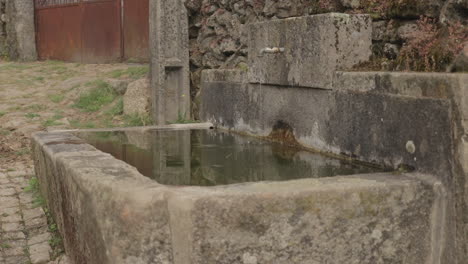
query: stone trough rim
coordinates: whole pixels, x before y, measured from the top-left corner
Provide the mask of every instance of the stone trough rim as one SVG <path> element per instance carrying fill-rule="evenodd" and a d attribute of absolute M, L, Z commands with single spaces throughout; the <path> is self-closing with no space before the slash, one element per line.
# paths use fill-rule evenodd
<path fill-rule="evenodd" d="M 141 174 L 136 168 L 129 164 L 114 157 L 110 154 L 97 149 L 73 134 L 77 132 L 102 132 L 125 131 L 138 131 L 145 132 L 153 130 L 175 130 L 198 129 L 209 129 L 215 127 L 210 123 L 196 123 L 194 124 L 177 124 L 161 126 L 133 127 L 124 128 L 59 130 L 48 132 L 37 132 L 32 135 L 32 139 L 40 144 L 48 155 L 56 159 L 56 163 L 60 163 L 72 170 L 77 171 L 77 175 L 81 174 L 80 169 L 72 164 L 70 159 L 77 160 L 92 153 L 96 157 L 108 159 L 110 164 L 126 169 L 131 177 L 123 180 L 133 187 L 137 189 L 141 188 L 145 190 L 154 189 L 168 194 L 173 193 L 184 195 L 200 197 L 210 196 L 214 197 L 225 196 L 247 196 L 257 194 L 285 196 L 295 193 L 308 192 L 326 192 L 332 189 L 345 189 L 364 190 L 370 187 L 378 187 L 384 184 L 390 184 L 393 186 L 400 186 L 409 184 L 413 184 L 417 182 L 422 183 L 420 173 L 416 172 L 405 173 L 383 172 L 333 176 L 331 177 L 294 179 L 286 181 L 270 181 L 248 182 L 234 184 L 211 186 L 190 186 L 186 185 L 178 186 L 164 185 Z M 48 135 L 61 136 L 71 136 L 82 141 L 77 145 L 84 145 L 90 150 L 84 151 L 74 151 L 55 153 L 50 147 L 43 137 Z M 54 145 L 71 145 L 66 143 L 60 143 Z M 102 177 L 99 184 L 104 184 Z M 110 174 L 106 176 L 113 177 Z"/>

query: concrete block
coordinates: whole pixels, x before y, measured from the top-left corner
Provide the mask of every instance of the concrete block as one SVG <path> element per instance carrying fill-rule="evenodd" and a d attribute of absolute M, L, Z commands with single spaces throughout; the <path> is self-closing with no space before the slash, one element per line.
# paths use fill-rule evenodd
<path fill-rule="evenodd" d="M 371 54 L 372 34 L 371 18 L 367 15 L 353 15 L 334 13 L 270 21 L 253 24 L 249 28 L 249 82 L 254 83 L 332 89 L 334 71 L 339 70 L 349 69 L 354 65 L 368 60 Z"/>

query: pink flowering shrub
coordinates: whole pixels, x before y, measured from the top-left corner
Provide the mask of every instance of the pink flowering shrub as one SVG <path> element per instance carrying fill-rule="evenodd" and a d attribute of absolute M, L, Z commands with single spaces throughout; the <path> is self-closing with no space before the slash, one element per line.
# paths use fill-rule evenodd
<path fill-rule="evenodd" d="M 418 30 L 413 33 L 408 41 L 402 47 L 397 63 L 400 67 L 406 70 L 417 71 L 444 71 L 446 67 L 461 51 L 464 45 L 468 40 L 468 28 L 459 23 L 450 25 L 446 27 L 442 27 L 438 26 L 434 19 L 423 17 L 418 22 Z"/>

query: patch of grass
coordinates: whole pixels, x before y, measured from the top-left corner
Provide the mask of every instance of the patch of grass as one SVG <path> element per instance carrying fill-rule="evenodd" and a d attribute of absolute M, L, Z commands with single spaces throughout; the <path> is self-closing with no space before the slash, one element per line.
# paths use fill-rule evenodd
<path fill-rule="evenodd" d="M 38 117 L 40 117 L 40 115 L 35 113 L 29 113 L 25 114 L 25 117 L 31 119 Z"/>
<path fill-rule="evenodd" d="M 6 136 L 12 133 L 11 132 L 10 130 L 5 130 L 7 129 L 0 128 L 0 135 L 5 136 Z"/>
<path fill-rule="evenodd" d="M 9 214 L 5 213 L 3 213 L 2 216 L 5 217 L 9 216 Z"/>
<path fill-rule="evenodd" d="M 1 245 L 0 243 L 0 248 L 4 249 L 8 249 L 12 247 L 10 244 L 6 243 L 2 243 Z"/>
<path fill-rule="evenodd" d="M 134 114 L 130 115 L 125 115 L 123 119 L 124 119 L 124 123 L 126 127 L 145 126 L 151 125 L 153 124 L 152 120 L 149 115 L 145 114 Z"/>
<path fill-rule="evenodd" d="M 0 117 L 2 117 L 6 114 L 8 114 L 6 112 L 2 111 L 0 111 Z"/>
<path fill-rule="evenodd" d="M 44 81 L 44 77 L 40 76 L 36 77 L 34 77 L 33 80 L 41 82 Z"/>
<path fill-rule="evenodd" d="M 27 110 L 31 110 L 35 112 L 37 112 L 42 111 L 47 109 L 47 106 L 40 104 L 34 104 L 32 105 L 31 105 L 25 108 Z"/>
<path fill-rule="evenodd" d="M 117 95 L 116 93 L 108 83 L 101 80 L 98 80 L 87 84 L 87 86 L 94 86 L 91 90 L 81 95 L 78 100 L 73 106 L 76 107 L 86 112 L 95 112 L 101 109 L 103 106 L 113 102 Z"/>
<path fill-rule="evenodd" d="M 55 259 L 58 256 L 64 253 L 64 249 L 61 237 L 60 236 L 57 225 L 54 221 L 50 212 L 47 206 L 46 200 L 41 196 L 39 188 L 39 183 L 38 178 L 34 177 L 29 180 L 29 185 L 24 190 L 33 194 L 33 207 L 37 208 L 38 207 L 42 207 L 46 215 L 48 224 L 48 229 L 51 234 L 51 239 L 48 241 L 52 248 L 52 254 L 51 259 Z"/>
<path fill-rule="evenodd" d="M 114 78 L 130 78 L 135 80 L 138 79 L 142 78 L 148 75 L 149 71 L 149 66 L 137 66 L 135 67 L 130 67 L 126 69 L 120 69 L 112 71 L 109 73 L 109 77 Z"/>
<path fill-rule="evenodd" d="M 82 129 L 87 128 L 85 129 L 95 128 L 97 128 L 96 127 L 95 123 L 91 122 L 81 122 L 77 120 L 72 120 L 71 119 L 70 124 L 73 128 Z"/>
<path fill-rule="evenodd" d="M 33 65 L 18 63 L 11 63 L 0 67 L 0 69 L 7 70 L 23 70 L 30 69 L 34 67 Z"/>
<path fill-rule="evenodd" d="M 48 241 L 49 243 L 49 244 L 52 248 L 56 247 L 61 244 L 62 244 L 62 239 L 60 237 L 54 236 Z"/>
<path fill-rule="evenodd" d="M 63 115 L 56 113 L 54 116 L 44 121 L 43 124 L 44 128 L 45 127 L 55 126 L 64 125 L 56 120 L 58 120 L 63 118 Z"/>
<path fill-rule="evenodd" d="M 52 95 L 49 95 L 49 99 L 53 102 L 55 103 L 59 103 L 63 101 L 64 97 L 64 95 L 60 94 L 56 94 Z"/>
<path fill-rule="evenodd" d="M 62 65 L 66 63 L 61 61 L 55 60 L 48 60 L 43 63 L 46 65 Z"/>
<path fill-rule="evenodd" d="M 11 107 L 6 110 L 10 112 L 11 111 L 19 111 L 23 109 L 21 106 L 14 106 L 16 107 Z"/>
<path fill-rule="evenodd" d="M 27 148 L 23 148 L 19 150 L 14 153 L 18 156 L 28 155 L 31 154 L 31 151 Z"/>
<path fill-rule="evenodd" d="M 46 202 L 45 200 L 40 193 L 39 186 L 39 182 L 37 178 L 36 177 L 32 177 L 29 181 L 28 185 L 25 189 L 26 192 L 29 192 L 33 194 L 33 207 L 35 208 L 40 207 L 44 207 L 46 206 Z"/>
<path fill-rule="evenodd" d="M 117 100 L 117 101 L 112 108 L 107 111 L 106 114 L 110 116 L 115 116 L 122 115 L 123 113 L 123 98 L 120 96 Z"/>

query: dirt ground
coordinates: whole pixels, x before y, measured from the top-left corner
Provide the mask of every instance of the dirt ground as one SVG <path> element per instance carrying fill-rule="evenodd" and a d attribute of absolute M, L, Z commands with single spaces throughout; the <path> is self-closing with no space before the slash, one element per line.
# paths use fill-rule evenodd
<path fill-rule="evenodd" d="M 6 172 L 19 167 L 31 168 L 32 164 L 29 137 L 33 132 L 54 129 L 107 127 L 114 126 L 125 126 L 125 118 L 122 114 L 122 93 L 105 90 L 109 88 L 116 91 L 121 83 L 128 83 L 139 78 L 146 77 L 148 70 L 147 65 L 128 64 L 87 64 L 65 63 L 54 61 L 23 63 L 4 62 L 0 61 L 0 172 Z M 93 100 L 98 97 L 103 100 Z M 94 94 L 90 91 L 95 90 Z"/>

